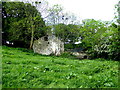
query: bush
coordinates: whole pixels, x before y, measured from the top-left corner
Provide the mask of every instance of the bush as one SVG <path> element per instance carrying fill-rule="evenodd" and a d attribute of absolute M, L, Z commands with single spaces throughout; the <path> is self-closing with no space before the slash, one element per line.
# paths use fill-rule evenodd
<path fill-rule="evenodd" d="M 119 58 L 120 52 L 120 45 L 119 47 L 120 43 L 119 40 L 120 42 L 119 33 L 118 35 L 119 31 L 119 28 L 111 27 L 109 27 L 107 31 L 100 36 L 101 39 L 99 43 L 96 44 L 89 49 L 88 50 L 89 55 L 90 54 L 92 58 L 103 58 L 108 59 L 119 60 L 120 56 Z"/>

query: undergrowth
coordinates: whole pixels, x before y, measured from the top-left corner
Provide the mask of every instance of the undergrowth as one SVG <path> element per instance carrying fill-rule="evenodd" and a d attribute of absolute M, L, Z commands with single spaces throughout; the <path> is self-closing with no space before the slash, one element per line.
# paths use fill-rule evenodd
<path fill-rule="evenodd" d="M 118 86 L 118 61 L 106 60 L 99 59 L 91 60 L 86 59 L 82 60 L 74 59 L 64 57 L 67 55 L 58 56 L 60 57 L 54 56 L 49 56 L 36 54 L 31 50 L 29 50 L 21 48 L 12 48 L 4 46 L 2 48 L 2 76 L 3 88 L 117 88 Z M 69 57 L 68 53 L 67 56 Z"/>

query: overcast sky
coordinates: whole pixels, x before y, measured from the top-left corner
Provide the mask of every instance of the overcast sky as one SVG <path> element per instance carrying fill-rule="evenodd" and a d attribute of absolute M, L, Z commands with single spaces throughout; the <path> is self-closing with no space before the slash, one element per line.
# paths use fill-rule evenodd
<path fill-rule="evenodd" d="M 114 12 L 115 14 L 115 4 L 117 4 L 119 0 L 45 0 L 48 1 L 49 5 L 51 6 L 57 4 L 61 4 L 59 5 L 63 6 L 64 11 L 69 13 L 70 12 L 75 14 L 75 16 L 78 16 L 81 20 L 84 19 L 92 19 L 106 21 L 110 21 L 114 19 L 115 15 Z M 29 0 L 32 1 L 41 1 L 39 0 Z M 10 0 L 13 1 L 17 1 L 15 0 Z"/>
<path fill-rule="evenodd" d="M 59 4 L 61 4 L 63 7 L 65 11 L 74 13 L 74 14 L 78 16 L 82 19 L 89 19 L 87 18 L 92 19 L 93 19 L 100 20 L 98 19 L 105 21 L 109 21 L 113 20 L 113 19 L 115 15 L 114 16 L 115 9 L 114 11 L 115 3 L 116 5 L 119 0 L 46 0 L 48 1 L 50 5 Z"/>

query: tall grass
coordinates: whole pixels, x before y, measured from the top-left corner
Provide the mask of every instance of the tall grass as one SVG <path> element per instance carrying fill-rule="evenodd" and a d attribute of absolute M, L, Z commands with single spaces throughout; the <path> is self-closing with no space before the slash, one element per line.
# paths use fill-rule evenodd
<path fill-rule="evenodd" d="M 2 63 L 2 72 L 3 78 L 2 76 L 3 84 L 3 88 L 117 88 L 118 86 L 118 62 L 116 61 L 111 61 L 99 59 L 93 60 L 86 60 L 88 59 L 80 60 L 70 58 L 66 58 L 65 55 L 59 57 L 55 56 L 47 56 L 43 55 L 35 54 L 31 51 L 26 49 L 20 48 L 12 48 L 4 46 L 3 45 L 2 54 L 3 52 Z"/>

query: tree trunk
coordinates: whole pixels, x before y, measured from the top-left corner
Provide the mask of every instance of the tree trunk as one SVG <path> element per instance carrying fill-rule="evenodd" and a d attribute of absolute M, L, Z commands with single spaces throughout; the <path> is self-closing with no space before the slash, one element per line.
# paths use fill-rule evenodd
<path fill-rule="evenodd" d="M 32 25 L 31 36 L 30 47 L 31 50 L 33 45 L 34 31 L 34 25 Z"/>

